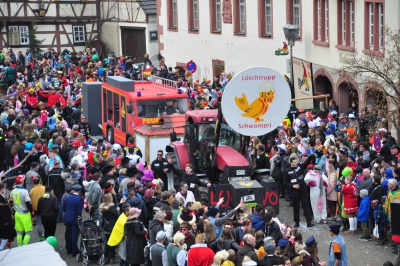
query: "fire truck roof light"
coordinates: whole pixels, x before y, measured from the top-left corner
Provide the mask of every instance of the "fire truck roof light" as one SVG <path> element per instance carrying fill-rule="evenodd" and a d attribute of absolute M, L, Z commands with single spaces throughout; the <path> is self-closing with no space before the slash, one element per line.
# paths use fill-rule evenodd
<path fill-rule="evenodd" d="M 141 91 L 138 91 L 137 94 L 138 97 L 141 97 Z"/>

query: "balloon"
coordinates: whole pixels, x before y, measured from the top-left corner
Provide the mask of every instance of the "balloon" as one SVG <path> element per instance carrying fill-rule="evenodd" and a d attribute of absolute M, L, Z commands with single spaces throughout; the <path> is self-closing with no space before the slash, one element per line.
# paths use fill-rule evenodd
<path fill-rule="evenodd" d="M 47 236 L 46 242 L 48 243 L 55 248 L 56 248 L 58 240 L 57 242 L 57 239 L 53 236 L 49 236 L 48 238 Z"/>
<path fill-rule="evenodd" d="M 92 56 L 92 60 L 94 61 L 98 61 L 99 59 L 98 54 L 97 56 L 96 54 Z"/>

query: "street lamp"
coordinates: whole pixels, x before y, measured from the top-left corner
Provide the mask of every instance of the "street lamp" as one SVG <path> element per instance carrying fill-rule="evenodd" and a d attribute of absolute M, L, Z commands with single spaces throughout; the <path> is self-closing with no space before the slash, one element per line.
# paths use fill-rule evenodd
<path fill-rule="evenodd" d="M 295 46 L 295 42 L 299 37 L 300 29 L 299 25 L 295 25 L 287 24 L 283 27 L 284 34 L 289 46 L 290 46 L 290 54 L 291 74 L 291 81 L 293 89 L 292 88 L 293 96 L 294 98 L 294 81 L 293 64 L 292 47 Z"/>

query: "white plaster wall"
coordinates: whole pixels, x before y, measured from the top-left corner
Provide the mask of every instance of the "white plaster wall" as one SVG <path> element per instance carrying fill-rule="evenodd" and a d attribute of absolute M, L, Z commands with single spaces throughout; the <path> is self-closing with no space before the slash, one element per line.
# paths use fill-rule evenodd
<path fill-rule="evenodd" d="M 105 49 L 107 54 L 113 51 L 114 51 L 116 55 L 120 54 L 120 49 L 119 51 L 120 43 L 120 30 L 117 22 L 105 22 L 102 26 L 100 35 L 102 40 L 106 45 Z"/>
<path fill-rule="evenodd" d="M 233 24 L 226 24 L 222 23 L 222 35 L 210 34 L 210 18 L 209 1 L 199 1 L 199 13 L 200 19 L 199 34 L 188 34 L 187 5 L 186 1 L 179 2 L 178 9 L 178 32 L 174 32 L 168 31 L 167 24 L 167 0 L 162 0 L 159 20 L 164 29 L 164 33 L 160 40 L 164 45 L 164 50 L 160 52 L 165 56 L 167 66 L 173 66 L 177 62 L 186 62 L 192 60 L 197 63 L 198 69 L 194 76 L 195 79 L 212 78 L 212 59 L 217 59 L 225 61 L 225 67 L 227 72 L 232 71 L 236 73 L 246 68 L 259 65 L 264 66 L 268 66 L 275 69 L 282 74 L 286 73 L 286 61 L 290 56 L 275 56 L 274 51 L 281 47 L 284 40 L 283 27 L 286 23 L 286 18 L 285 1 L 273 0 L 273 39 L 262 39 L 258 37 L 258 14 L 257 1 L 246 1 L 246 10 L 247 22 L 246 29 L 247 37 L 234 36 L 233 31 Z M 304 41 L 297 42 L 293 48 L 293 55 L 297 57 L 304 57 Z"/>
<path fill-rule="evenodd" d="M 305 43 L 306 43 L 304 59 L 318 65 L 325 66 L 329 68 L 338 69 L 342 66 L 343 58 L 353 53 L 346 51 L 335 48 L 338 42 L 338 31 L 337 22 L 338 6 L 336 2 L 329 1 L 329 47 L 325 47 L 313 44 L 313 5 L 312 1 L 302 1 L 303 5 L 302 11 L 305 25 L 306 35 Z M 368 14 L 365 14 L 365 5 L 364 1 L 355 1 L 355 44 L 356 54 L 362 55 L 362 51 L 364 48 L 364 41 L 365 37 L 364 28 L 364 17 Z M 385 8 L 385 24 L 391 28 L 397 30 L 400 24 L 399 17 L 400 5 L 398 1 L 386 1 Z M 330 71 L 330 75 L 334 75 L 334 71 Z"/>
<path fill-rule="evenodd" d="M 146 31 L 147 53 L 152 57 L 157 55 L 159 51 L 158 50 L 158 42 L 156 41 L 150 41 L 150 31 L 157 31 L 157 19 L 156 15 L 152 15 L 148 16 L 148 22 Z M 158 33 L 158 38 L 160 38 L 160 33 Z"/>

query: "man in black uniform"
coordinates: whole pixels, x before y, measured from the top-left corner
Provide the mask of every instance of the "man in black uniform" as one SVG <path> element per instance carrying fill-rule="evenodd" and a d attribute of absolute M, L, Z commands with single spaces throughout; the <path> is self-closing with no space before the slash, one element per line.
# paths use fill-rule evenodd
<path fill-rule="evenodd" d="M 290 199 L 293 203 L 294 218 L 295 224 L 295 228 L 299 228 L 300 216 L 299 212 L 300 208 L 300 200 L 302 205 L 305 215 L 307 223 L 307 227 L 313 227 L 312 220 L 312 216 L 310 208 L 309 196 L 306 185 L 304 181 L 304 173 L 306 164 L 301 164 L 302 167 L 298 166 L 299 162 L 297 155 L 291 155 L 289 161 L 291 166 L 284 171 L 283 181 L 285 186 L 289 189 Z"/>
<path fill-rule="evenodd" d="M 200 180 L 199 179 L 195 173 L 193 173 L 193 167 L 190 163 L 185 166 L 185 171 L 180 171 L 174 167 L 172 163 L 172 159 L 173 158 L 169 157 L 167 158 L 170 169 L 179 177 L 179 181 L 182 182 L 186 183 L 188 186 L 188 190 L 192 192 L 197 196 L 196 193 L 196 185 L 200 187 L 210 187 L 212 183 L 205 183 Z"/>
<path fill-rule="evenodd" d="M 86 118 L 84 114 L 82 114 L 81 117 L 81 122 L 78 124 L 79 128 L 79 132 L 82 133 L 85 138 L 88 139 L 91 137 L 91 127 L 89 123 L 87 123 Z"/>
<path fill-rule="evenodd" d="M 157 155 L 157 159 L 155 160 L 151 163 L 151 169 L 154 173 L 154 178 L 156 179 L 161 178 L 164 184 L 163 190 L 165 191 L 168 190 L 168 178 L 166 173 L 170 171 L 170 166 L 165 158 L 163 158 L 163 152 L 162 150 L 158 150 Z"/>

